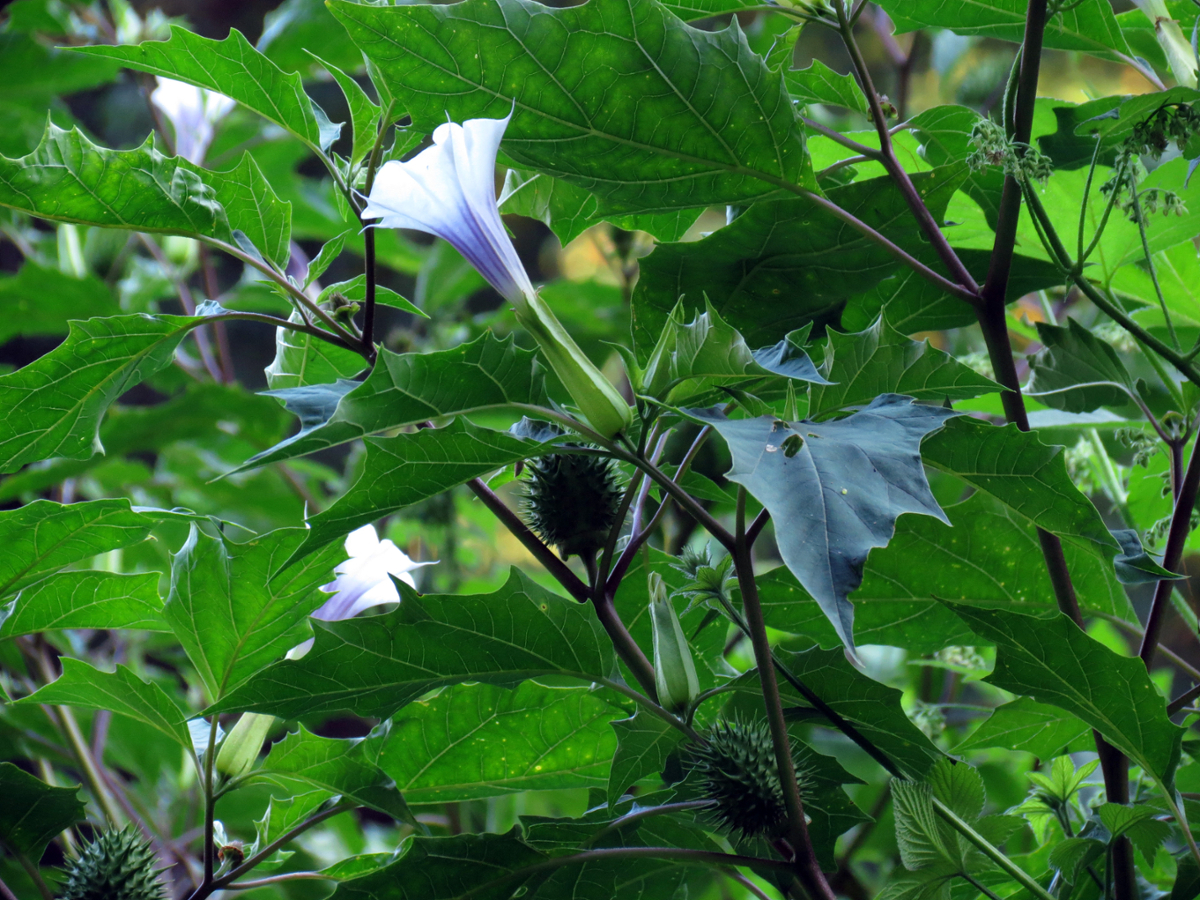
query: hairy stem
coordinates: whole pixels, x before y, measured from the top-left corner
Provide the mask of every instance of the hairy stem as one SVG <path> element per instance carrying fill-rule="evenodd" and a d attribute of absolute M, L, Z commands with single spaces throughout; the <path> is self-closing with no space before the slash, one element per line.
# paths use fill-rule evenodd
<path fill-rule="evenodd" d="M 807 827 L 802 799 L 796 777 L 791 746 L 773 662 L 773 654 L 767 635 L 753 570 L 753 562 L 745 528 L 746 490 L 739 486 L 737 509 L 737 526 L 733 557 L 747 623 L 749 629 L 766 710 L 775 750 L 776 761 L 788 816 L 788 842 L 794 855 L 795 873 L 811 900 L 834 900 L 834 895 L 819 866 Z"/>

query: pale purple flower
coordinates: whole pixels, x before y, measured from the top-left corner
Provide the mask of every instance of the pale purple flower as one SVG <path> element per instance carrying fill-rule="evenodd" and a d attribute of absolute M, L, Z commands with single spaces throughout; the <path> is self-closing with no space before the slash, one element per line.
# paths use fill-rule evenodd
<path fill-rule="evenodd" d="M 373 525 L 366 525 L 349 534 L 345 541 L 345 549 L 350 558 L 335 568 L 338 577 L 332 582 L 321 587 L 322 591 L 334 595 L 311 616 L 326 621 L 337 621 L 351 618 L 366 609 L 383 604 L 400 602 L 400 597 L 392 580 L 391 575 L 416 588 L 410 572 L 432 562 L 415 562 L 389 539 L 380 540 Z"/>
<path fill-rule="evenodd" d="M 382 227 L 418 230 L 441 237 L 457 249 L 508 301 L 520 305 L 535 292 L 500 218 L 495 189 L 495 170 L 498 148 L 511 116 L 503 119 L 470 119 L 461 124 L 447 122 L 433 132 L 433 145 L 406 162 L 391 160 L 379 169 L 363 213 L 364 218 L 379 218 Z"/>
<path fill-rule="evenodd" d="M 201 165 L 214 137 L 214 126 L 235 106 L 235 101 L 224 95 L 169 78 L 158 77 L 158 85 L 151 95 L 152 102 L 173 123 L 175 134 L 175 149 L 177 155 L 197 165 Z"/>

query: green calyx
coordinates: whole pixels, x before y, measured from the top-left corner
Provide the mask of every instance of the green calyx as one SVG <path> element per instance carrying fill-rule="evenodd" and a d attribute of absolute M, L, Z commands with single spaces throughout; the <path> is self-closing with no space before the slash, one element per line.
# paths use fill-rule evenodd
<path fill-rule="evenodd" d="M 257 759 L 265 740 L 276 721 L 274 716 L 245 712 L 222 742 L 215 761 L 216 770 L 223 775 L 233 778 L 240 776 L 249 770 Z"/>
<path fill-rule="evenodd" d="M 715 825 L 726 831 L 740 833 L 744 838 L 780 836 L 787 828 L 787 812 L 774 747 L 768 725 L 763 721 L 743 721 L 735 719 L 717 721 L 704 732 L 705 743 L 693 745 L 690 750 L 690 760 L 704 796 L 713 802 L 709 814 Z M 798 764 L 796 770 L 802 793 L 805 787 L 805 770 Z"/>
<path fill-rule="evenodd" d="M 649 586 L 656 690 L 660 705 L 676 714 L 682 714 L 694 703 L 700 692 L 697 674 L 691 652 L 673 605 L 659 573 L 649 573 Z"/>
<path fill-rule="evenodd" d="M 518 303 L 515 309 L 516 319 L 536 340 L 542 352 L 591 427 L 606 439 L 611 439 L 617 434 L 628 429 L 633 423 L 633 410 L 612 384 L 586 356 L 542 299 L 535 294 Z"/>
<path fill-rule="evenodd" d="M 617 518 L 623 493 L 611 460 L 598 456 L 565 453 L 545 456 L 527 462 L 526 468 L 529 474 L 524 502 L 524 509 L 528 525 L 545 543 L 556 546 L 564 559 L 573 554 L 588 558 L 603 546 Z"/>
<path fill-rule="evenodd" d="M 148 841 L 131 825 L 120 831 L 110 831 L 103 834 L 85 848 L 78 858 L 71 863 L 63 900 L 164 900 L 163 888 L 157 877 L 156 860 Z"/>

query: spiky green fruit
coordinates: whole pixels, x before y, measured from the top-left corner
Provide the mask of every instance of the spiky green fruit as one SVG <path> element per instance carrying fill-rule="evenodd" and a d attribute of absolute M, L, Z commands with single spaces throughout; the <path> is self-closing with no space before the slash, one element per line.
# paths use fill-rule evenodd
<path fill-rule="evenodd" d="M 71 863 L 63 900 L 163 900 L 163 889 L 157 878 L 156 861 L 148 841 L 131 825 L 120 831 L 109 831 L 102 834 L 84 849 L 80 856 Z"/>
<path fill-rule="evenodd" d="M 769 838 L 779 836 L 786 829 L 787 813 L 774 747 L 768 725 L 762 721 L 720 720 L 704 731 L 705 743 L 692 745 L 689 758 L 704 796 L 713 802 L 709 815 L 715 825 L 728 832 L 739 832 L 746 838 L 761 836 Z M 802 767 L 797 766 L 797 776 L 803 790 L 805 780 Z"/>
<path fill-rule="evenodd" d="M 572 555 L 590 556 L 603 546 L 616 520 L 622 500 L 622 492 L 611 460 L 597 456 L 565 453 L 545 456 L 529 461 L 526 467 L 529 473 L 524 504 L 527 522 L 532 530 L 546 543 L 557 547 L 564 559 Z"/>

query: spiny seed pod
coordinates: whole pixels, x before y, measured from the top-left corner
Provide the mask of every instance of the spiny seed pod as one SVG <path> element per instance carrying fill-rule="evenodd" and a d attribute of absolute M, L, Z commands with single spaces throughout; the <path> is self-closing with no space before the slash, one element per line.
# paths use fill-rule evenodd
<path fill-rule="evenodd" d="M 686 711 L 699 694 L 699 683 L 691 652 L 670 598 L 660 575 L 655 572 L 649 575 L 650 608 L 652 627 L 655 680 L 659 703 L 669 711 L 679 714 Z"/>
<path fill-rule="evenodd" d="M 164 894 L 154 866 L 155 858 L 149 844 L 132 825 L 122 830 L 105 832 L 85 848 L 78 858 L 71 863 L 63 900 L 163 900 Z"/>
<path fill-rule="evenodd" d="M 574 554 L 587 558 L 603 546 L 615 522 L 623 496 L 611 460 L 596 456 L 576 454 L 553 454 L 526 462 L 529 473 L 524 504 L 528 524 L 546 543 L 556 546 L 564 559 Z"/>
<path fill-rule="evenodd" d="M 787 825 L 787 813 L 772 738 L 767 724 L 762 721 L 744 721 L 736 720 L 720 720 L 703 733 L 707 743 L 692 746 L 690 756 L 693 769 L 699 777 L 703 795 L 714 803 L 709 814 L 716 826 L 730 832 L 739 832 L 746 838 L 761 836 L 769 838 L 780 835 Z M 796 766 L 798 780 L 803 793 L 807 780 L 801 766 Z"/>

